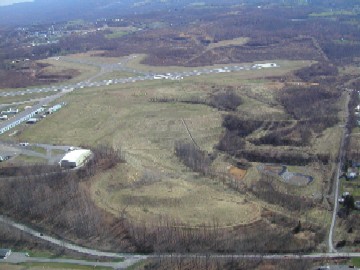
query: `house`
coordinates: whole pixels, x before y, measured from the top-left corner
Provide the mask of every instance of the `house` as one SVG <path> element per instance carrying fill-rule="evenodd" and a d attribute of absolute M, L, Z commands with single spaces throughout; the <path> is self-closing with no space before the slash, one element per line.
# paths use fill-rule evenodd
<path fill-rule="evenodd" d="M 0 249 L 0 259 L 6 259 L 10 256 L 11 252 L 11 250 L 9 249 Z"/>
<path fill-rule="evenodd" d="M 357 175 L 356 172 L 349 172 L 347 175 L 348 179 L 355 179 Z"/>
<path fill-rule="evenodd" d="M 347 179 L 355 179 L 357 176 L 357 169 L 355 168 L 349 167 L 351 168 L 348 168 L 346 176 L 347 176 Z"/>

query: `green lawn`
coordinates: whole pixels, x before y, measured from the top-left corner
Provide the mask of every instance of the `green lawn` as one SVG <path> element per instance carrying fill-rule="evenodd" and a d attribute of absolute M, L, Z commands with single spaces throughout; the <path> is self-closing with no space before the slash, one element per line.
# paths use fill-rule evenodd
<path fill-rule="evenodd" d="M 351 264 L 355 266 L 356 267 L 360 267 L 360 258 L 352 258 L 351 260 Z"/>
<path fill-rule="evenodd" d="M 43 158 L 38 157 L 34 157 L 21 154 L 17 156 L 11 161 L 13 162 L 20 163 L 24 162 L 25 163 L 39 164 L 37 163 L 43 164 L 47 164 L 47 160 Z"/>
<path fill-rule="evenodd" d="M 129 34 L 129 32 L 125 31 L 112 31 L 112 33 L 108 34 L 107 34 L 104 36 L 108 39 L 114 39 L 119 38 L 125 35 Z"/>

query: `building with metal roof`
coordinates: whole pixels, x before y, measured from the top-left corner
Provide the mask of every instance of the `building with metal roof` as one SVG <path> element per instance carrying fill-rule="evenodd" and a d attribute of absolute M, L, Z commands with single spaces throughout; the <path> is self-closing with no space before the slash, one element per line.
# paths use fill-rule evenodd
<path fill-rule="evenodd" d="M 76 150 L 70 151 L 63 157 L 59 163 L 61 167 L 66 169 L 70 169 L 82 166 L 83 165 L 90 159 L 92 154 L 91 150 L 85 149 L 78 149 Z"/>

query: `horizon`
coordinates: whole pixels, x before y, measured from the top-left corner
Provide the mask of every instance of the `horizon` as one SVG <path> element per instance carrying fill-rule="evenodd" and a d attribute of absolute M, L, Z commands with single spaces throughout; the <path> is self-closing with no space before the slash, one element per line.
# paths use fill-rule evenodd
<path fill-rule="evenodd" d="M 0 0 L 0 7 L 13 5 L 15 4 L 29 2 L 34 2 L 34 0 Z"/>

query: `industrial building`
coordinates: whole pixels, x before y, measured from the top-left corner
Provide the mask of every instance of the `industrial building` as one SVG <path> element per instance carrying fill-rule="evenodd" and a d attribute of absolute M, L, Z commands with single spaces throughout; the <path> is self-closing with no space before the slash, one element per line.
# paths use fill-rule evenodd
<path fill-rule="evenodd" d="M 63 157 L 59 163 L 62 168 L 67 169 L 71 169 L 82 166 L 83 165 L 89 160 L 92 154 L 92 152 L 90 150 L 86 149 L 77 149 L 79 150 L 74 150 L 69 152 Z"/>

